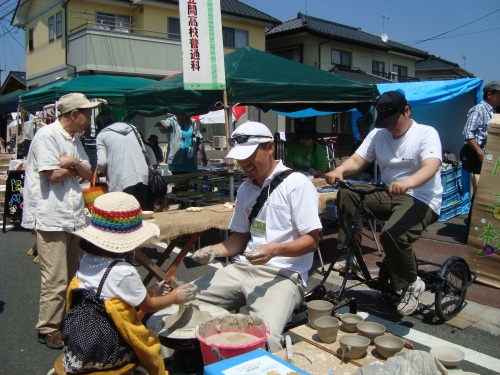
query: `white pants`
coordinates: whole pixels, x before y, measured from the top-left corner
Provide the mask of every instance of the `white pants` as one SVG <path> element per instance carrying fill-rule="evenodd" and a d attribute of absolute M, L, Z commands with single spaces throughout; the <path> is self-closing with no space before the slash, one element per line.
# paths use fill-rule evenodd
<path fill-rule="evenodd" d="M 201 301 L 218 306 L 230 311 L 246 306 L 250 315 L 259 316 L 269 323 L 271 330 L 271 336 L 268 342 L 272 353 L 283 348 L 282 332 L 293 311 L 300 306 L 304 299 L 304 290 L 301 279 L 298 273 L 267 266 L 254 266 L 250 264 L 236 262 L 194 281 L 198 288 L 197 298 Z"/>

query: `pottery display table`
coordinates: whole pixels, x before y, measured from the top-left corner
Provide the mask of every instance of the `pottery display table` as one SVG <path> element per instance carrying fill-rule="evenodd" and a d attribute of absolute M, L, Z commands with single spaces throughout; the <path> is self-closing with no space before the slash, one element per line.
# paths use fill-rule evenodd
<path fill-rule="evenodd" d="M 313 375 L 318 374 L 327 374 L 335 368 L 335 375 L 342 374 L 354 374 L 360 367 L 374 363 L 374 362 L 385 363 L 386 359 L 381 356 L 376 349 L 374 344 L 370 344 L 365 355 L 358 359 L 349 359 L 345 358 L 341 363 L 342 355 L 339 340 L 343 335 L 354 335 L 357 333 L 349 333 L 340 325 L 336 341 L 330 344 L 321 342 L 315 329 L 311 328 L 309 324 L 306 324 L 293 328 L 288 332 L 301 340 L 303 340 L 293 345 L 294 351 L 294 364 L 299 367 L 309 372 Z M 410 350 L 411 345 L 408 341 L 402 351 L 403 352 Z M 285 350 L 275 353 L 279 358 L 284 358 Z"/>

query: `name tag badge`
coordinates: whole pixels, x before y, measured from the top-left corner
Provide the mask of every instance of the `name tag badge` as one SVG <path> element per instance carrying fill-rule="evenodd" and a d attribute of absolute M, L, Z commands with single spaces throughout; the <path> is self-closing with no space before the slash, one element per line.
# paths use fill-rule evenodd
<path fill-rule="evenodd" d="M 256 233 L 266 234 L 265 233 L 266 229 L 266 225 L 264 222 L 260 222 L 256 220 L 255 219 L 252 223 L 252 231 Z"/>

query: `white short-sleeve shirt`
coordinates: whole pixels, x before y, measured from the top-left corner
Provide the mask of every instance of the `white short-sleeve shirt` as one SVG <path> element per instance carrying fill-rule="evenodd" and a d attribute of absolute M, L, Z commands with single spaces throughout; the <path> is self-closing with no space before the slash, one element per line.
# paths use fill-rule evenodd
<path fill-rule="evenodd" d="M 323 228 L 318 213 L 318 193 L 311 181 L 301 173 L 292 173 L 276 188 L 262 208 L 253 222 L 260 223 L 251 227 L 248 220 L 254 204 L 261 191 L 258 186 L 248 179 L 238 188 L 235 211 L 230 224 L 230 230 L 241 233 L 250 232 L 252 236 L 246 247 L 251 250 L 257 246 L 269 243 L 284 243 L 291 242 L 314 230 Z M 273 257 L 266 265 L 301 273 L 302 280 L 306 281 L 313 261 L 313 252 L 299 257 Z M 264 183 L 264 190 L 269 185 L 274 176 L 288 169 L 280 162 Z M 246 257 L 236 254 L 235 259 L 247 263 Z"/>
<path fill-rule="evenodd" d="M 23 197 L 23 213 L 22 226 L 29 229 L 38 229 L 46 231 L 71 231 L 83 229 L 86 225 L 82 190 L 77 177 L 70 178 L 64 181 L 56 183 L 51 183 L 48 176 L 44 171 L 56 170 L 61 168 L 60 159 L 63 155 L 75 157 L 90 168 L 89 160 L 78 137 L 69 135 L 62 127 L 58 120 L 52 124 L 42 127 L 35 135 L 30 147 L 26 166 Z"/>
<path fill-rule="evenodd" d="M 422 166 L 422 162 L 427 158 L 437 158 L 442 161 L 442 148 L 439 136 L 436 130 L 430 126 L 419 124 L 413 121 L 412 127 L 399 139 L 394 139 L 389 131 L 385 129 L 374 129 L 367 136 L 362 144 L 355 152 L 370 163 L 376 158 L 381 172 L 382 181 L 388 184 L 395 181 L 400 181 L 416 173 Z M 435 213 L 439 215 L 442 197 L 442 189 L 440 171 L 424 185 L 407 191 L 408 194 L 430 206 Z"/>

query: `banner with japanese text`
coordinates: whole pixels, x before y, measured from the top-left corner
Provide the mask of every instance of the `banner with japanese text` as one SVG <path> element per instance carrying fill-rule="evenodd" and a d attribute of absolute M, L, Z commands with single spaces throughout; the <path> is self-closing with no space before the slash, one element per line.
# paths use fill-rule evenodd
<path fill-rule="evenodd" d="M 220 0 L 179 0 L 179 4 L 181 35 L 183 68 L 184 88 L 188 90 L 222 90 L 226 89 L 224 62 Z"/>

